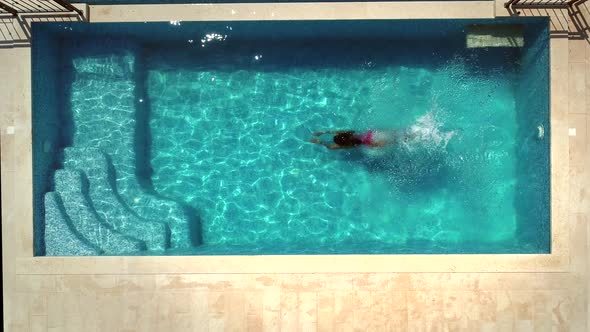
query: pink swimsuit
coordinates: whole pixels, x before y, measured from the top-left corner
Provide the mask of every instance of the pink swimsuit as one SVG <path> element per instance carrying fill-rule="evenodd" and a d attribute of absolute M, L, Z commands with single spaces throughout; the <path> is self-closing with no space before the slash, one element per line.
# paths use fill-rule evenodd
<path fill-rule="evenodd" d="M 374 143 L 373 140 L 373 134 L 374 134 L 372 130 L 370 130 L 363 134 L 359 137 L 363 145 L 371 145 Z"/>

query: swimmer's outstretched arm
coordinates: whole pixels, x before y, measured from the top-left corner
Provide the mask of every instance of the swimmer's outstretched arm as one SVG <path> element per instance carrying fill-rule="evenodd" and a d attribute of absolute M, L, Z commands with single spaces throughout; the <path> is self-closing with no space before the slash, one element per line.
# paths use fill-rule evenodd
<path fill-rule="evenodd" d="M 316 138 L 311 138 L 309 141 L 316 144 L 322 145 L 327 147 L 331 146 L 329 144 L 322 141 Z"/>
<path fill-rule="evenodd" d="M 351 147 L 343 147 L 336 144 L 330 144 L 323 142 L 318 139 L 313 138 L 309 140 L 310 142 L 322 145 L 329 149 L 344 149 L 353 148 Z"/>

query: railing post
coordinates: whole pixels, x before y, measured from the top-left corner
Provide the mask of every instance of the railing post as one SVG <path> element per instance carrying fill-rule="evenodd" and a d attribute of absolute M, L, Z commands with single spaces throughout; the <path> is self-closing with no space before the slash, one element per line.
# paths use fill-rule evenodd
<path fill-rule="evenodd" d="M 76 12 L 84 19 L 84 15 L 83 11 L 73 6 L 73 5 L 66 1 L 62 0 L 52 0 L 55 2 L 65 8 L 71 11 L 75 11 Z"/>
<path fill-rule="evenodd" d="M 18 14 L 17 10 L 7 5 L 0 1 L 0 8 L 7 11 L 13 15 L 13 16 L 17 16 Z"/>
<path fill-rule="evenodd" d="M 508 2 L 504 3 L 504 7 L 507 8 L 508 8 L 516 2 L 519 0 L 509 0 Z"/>
<path fill-rule="evenodd" d="M 569 0 L 568 2 L 567 0 L 567 5 L 568 7 L 572 7 L 575 3 L 581 1 L 579 0 Z"/>

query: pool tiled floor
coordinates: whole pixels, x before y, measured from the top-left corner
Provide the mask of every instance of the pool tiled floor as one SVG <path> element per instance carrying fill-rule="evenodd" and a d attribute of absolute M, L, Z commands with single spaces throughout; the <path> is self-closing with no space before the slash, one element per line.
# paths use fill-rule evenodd
<path fill-rule="evenodd" d="M 553 234 L 554 248 L 559 248 L 560 256 L 546 255 L 542 258 L 518 257 L 508 265 L 490 255 L 472 257 L 470 264 L 448 257 L 421 257 L 395 261 L 398 265 L 386 266 L 387 258 L 350 258 L 350 264 L 335 258 L 332 268 L 319 258 L 309 258 L 305 269 L 292 274 L 289 257 L 255 260 L 256 266 L 245 266 L 231 257 L 204 264 L 192 257 L 93 258 L 81 259 L 32 258 L 32 215 L 30 89 L 30 50 L 25 47 L 0 49 L 0 114 L 4 319 L 5 331 L 315 331 L 588 331 L 589 261 L 588 193 L 590 189 L 588 138 L 590 91 L 590 48 L 588 40 L 562 38 L 564 29 L 580 32 L 565 11 L 525 11 L 522 15 L 551 15 L 556 37 L 551 40 L 552 86 L 552 167 L 561 173 L 554 183 L 554 203 L 563 207 L 561 232 Z M 500 2 L 444 2 L 312 4 L 236 5 L 238 15 L 231 15 L 231 5 L 173 6 L 91 6 L 91 21 L 173 19 L 199 19 L 358 18 L 493 17 L 507 14 Z M 579 9 L 583 16 L 590 19 L 586 5 Z M 574 127 L 575 136 L 569 134 Z"/>

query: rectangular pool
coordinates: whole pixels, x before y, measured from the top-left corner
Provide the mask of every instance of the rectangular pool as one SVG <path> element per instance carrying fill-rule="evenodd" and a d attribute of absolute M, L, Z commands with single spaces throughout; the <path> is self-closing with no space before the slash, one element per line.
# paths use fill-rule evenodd
<path fill-rule="evenodd" d="M 364 254 L 527 253 L 550 253 L 550 204 L 549 35 L 547 18 L 484 20 L 322 21 L 114 23 L 35 23 L 32 36 L 34 199 L 35 255 L 79 255 Z M 387 138 L 386 146 L 331 150 L 309 141 L 315 131 L 354 130 L 356 135 L 372 130 L 376 139 Z M 466 48 L 466 40 L 473 31 L 489 31 L 478 37 L 484 47 Z M 506 29 L 516 37 L 510 47 L 491 47 L 506 40 Z M 325 134 L 317 138 L 331 146 L 332 135 Z"/>

